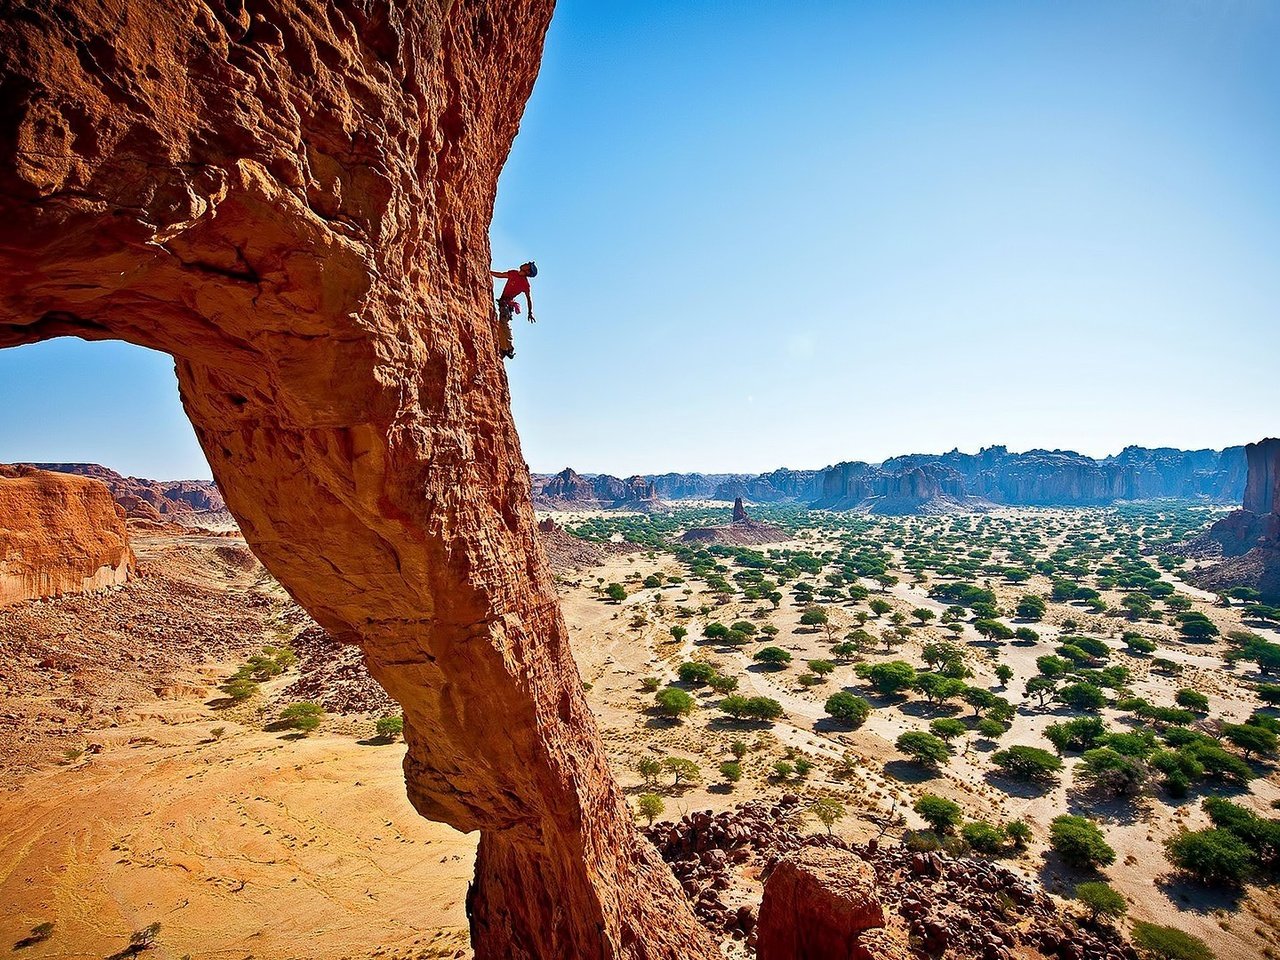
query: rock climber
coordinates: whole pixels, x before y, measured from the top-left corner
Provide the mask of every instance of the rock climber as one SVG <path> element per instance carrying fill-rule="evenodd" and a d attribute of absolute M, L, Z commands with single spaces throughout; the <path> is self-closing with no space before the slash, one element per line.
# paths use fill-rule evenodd
<path fill-rule="evenodd" d="M 536 322 L 533 310 L 529 279 L 537 276 L 537 266 L 532 262 L 523 263 L 517 270 L 497 272 L 491 271 L 491 277 L 506 280 L 505 284 L 497 299 L 500 320 L 499 337 L 500 356 L 509 359 L 515 356 L 511 326 L 512 314 L 521 312 L 516 297 L 523 292 L 528 308 L 528 319 L 531 324 Z"/>

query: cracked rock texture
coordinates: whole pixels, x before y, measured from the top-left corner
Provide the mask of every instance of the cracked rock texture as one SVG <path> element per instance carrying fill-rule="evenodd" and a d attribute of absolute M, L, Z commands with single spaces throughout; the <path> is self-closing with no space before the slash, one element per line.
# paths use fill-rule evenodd
<path fill-rule="evenodd" d="M 98 481 L 33 469 L 0 465 L 0 607 L 24 600 L 92 592 L 125 583 L 137 570 L 137 561 L 130 546 L 122 510 L 118 509 L 107 487 Z"/>
<path fill-rule="evenodd" d="M 422 814 L 482 834 L 468 908 L 478 958 L 699 958 L 714 953 L 668 869 L 636 831 L 606 762 L 574 665 L 534 518 L 492 314 L 487 233 L 497 181 L 537 71 L 552 0 L 139 0 L 117 5 L 84 0 L 16 0 L 0 25 L 0 348 L 62 336 L 125 340 L 174 355 L 181 397 L 231 512 L 255 552 L 290 593 L 339 641 L 360 644 L 371 673 L 405 709 L 408 795 Z"/>
<path fill-rule="evenodd" d="M 885 926 L 885 916 L 876 892 L 876 875 L 872 866 L 848 850 L 807 846 L 780 859 L 765 883 L 758 923 L 757 957 L 761 960 L 870 960 L 872 956 L 903 957 L 908 951 L 888 949 L 875 934 L 863 938 L 864 931 L 877 931 Z"/>

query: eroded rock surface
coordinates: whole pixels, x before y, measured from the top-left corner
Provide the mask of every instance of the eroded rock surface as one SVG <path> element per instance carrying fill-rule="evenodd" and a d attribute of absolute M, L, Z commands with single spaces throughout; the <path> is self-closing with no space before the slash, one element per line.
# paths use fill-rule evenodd
<path fill-rule="evenodd" d="M 130 545 L 122 510 L 118 509 L 106 487 L 98 481 L 19 466 L 0 466 L 0 607 L 24 600 L 93 592 L 125 583 L 137 572 L 137 562 Z"/>
<path fill-rule="evenodd" d="M 780 859 L 765 884 L 759 916 L 757 950 L 758 960 L 867 960 L 881 954 L 880 943 L 863 939 L 863 932 L 885 927 L 885 915 L 876 891 L 876 875 L 874 869 L 854 853 L 839 848 L 805 847 Z M 907 956 L 907 950 L 899 950 L 897 956 Z"/>
<path fill-rule="evenodd" d="M 788 857 L 809 858 L 809 848 L 834 851 L 835 862 L 846 865 L 859 860 L 874 872 L 874 898 L 885 917 L 884 929 L 863 927 L 873 907 L 860 888 L 873 878 L 863 867 L 857 867 L 858 886 L 849 894 L 856 911 L 832 905 L 828 909 L 850 917 L 849 944 L 884 960 L 904 955 L 912 944 L 917 955 L 996 960 L 1042 956 L 1059 960 L 1137 960 L 1137 952 L 1112 929 L 1090 925 L 1059 909 L 1047 893 L 1007 867 L 990 861 L 911 851 L 898 842 L 855 844 L 825 833 L 805 834 L 798 826 L 805 805 L 796 795 L 785 795 L 773 804 L 758 799 L 721 813 L 693 812 L 676 822 L 657 822 L 647 831 L 675 871 L 698 916 L 708 929 L 744 939 L 748 948 L 763 947 L 766 923 L 777 924 L 783 950 L 791 943 L 787 920 L 798 922 L 807 909 L 792 893 L 777 897 L 779 903 L 793 902 L 796 913 L 775 912 L 771 919 L 753 905 L 761 901 L 760 877 L 767 891 L 775 869 Z M 813 885 L 821 902 L 828 871 L 812 869 L 803 883 L 782 881 L 776 894 Z M 837 890 L 844 881 L 838 870 L 831 880 Z M 807 958 L 827 955 L 800 953 Z"/>
<path fill-rule="evenodd" d="M 528 477 L 514 429 L 490 296 L 488 233 L 496 183 L 538 68 L 552 0 L 279 0 L 272 2 L 17 0 L 0 21 L 0 348 L 63 336 L 124 340 L 173 354 L 183 402 L 230 510 L 256 554 L 316 621 L 339 641 L 360 644 L 371 673 L 404 708 L 408 796 L 424 815 L 482 834 L 469 910 L 478 958 L 706 957 L 713 953 L 668 870 L 635 831 L 621 793 L 607 769 L 535 529 Z"/>
<path fill-rule="evenodd" d="M 664 505 L 658 497 L 654 484 L 642 476 L 634 476 L 624 479 L 602 474 L 586 478 L 569 467 L 554 476 L 536 475 L 531 478 L 535 505 L 542 509 L 580 510 L 585 509 L 612 509 L 648 512 L 664 509 Z"/>
<path fill-rule="evenodd" d="M 1246 450 L 1248 470 L 1242 509 L 1234 511 L 1215 523 L 1210 529 L 1184 546 L 1179 552 L 1186 556 L 1198 558 L 1221 558 L 1219 562 L 1193 570 L 1186 575 L 1188 579 L 1205 589 L 1224 591 L 1234 587 L 1250 587 L 1257 590 L 1266 603 L 1280 603 L 1280 439 L 1271 438 L 1247 445 Z"/>
<path fill-rule="evenodd" d="M 726 525 L 691 528 L 683 534 L 682 541 L 692 543 L 717 543 L 741 545 L 758 545 L 782 542 L 790 538 L 783 529 L 751 519 L 748 515 L 741 497 L 734 500 L 730 523 Z"/>
<path fill-rule="evenodd" d="M 161 481 L 135 477 L 126 477 L 111 469 L 95 463 L 38 463 L 33 465 L 41 469 L 90 477 L 102 481 L 110 490 L 117 503 L 124 507 L 130 519 L 145 519 L 152 520 L 188 517 L 225 510 L 225 504 L 217 485 L 211 482 L 194 480 Z"/>

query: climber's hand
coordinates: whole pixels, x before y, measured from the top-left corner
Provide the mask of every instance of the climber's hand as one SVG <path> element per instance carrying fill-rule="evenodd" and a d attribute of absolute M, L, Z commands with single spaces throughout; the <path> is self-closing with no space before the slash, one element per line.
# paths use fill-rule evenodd
<path fill-rule="evenodd" d="M 528 317 L 529 322 L 532 323 L 536 323 L 536 319 L 532 313 L 530 313 Z"/>

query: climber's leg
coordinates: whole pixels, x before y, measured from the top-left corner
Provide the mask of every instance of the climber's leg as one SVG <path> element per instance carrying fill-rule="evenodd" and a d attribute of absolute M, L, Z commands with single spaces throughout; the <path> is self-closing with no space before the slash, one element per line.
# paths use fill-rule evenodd
<path fill-rule="evenodd" d="M 514 358 L 513 339 L 511 325 L 512 313 L 510 304 L 503 300 L 498 300 L 499 314 L 499 355 L 505 358 Z"/>

